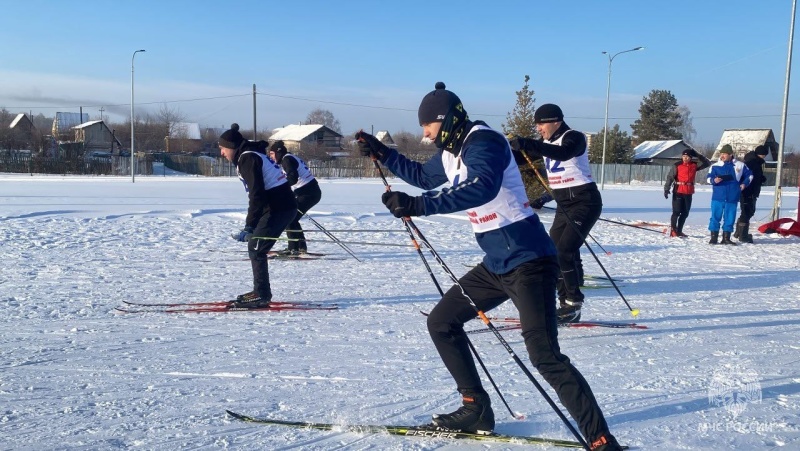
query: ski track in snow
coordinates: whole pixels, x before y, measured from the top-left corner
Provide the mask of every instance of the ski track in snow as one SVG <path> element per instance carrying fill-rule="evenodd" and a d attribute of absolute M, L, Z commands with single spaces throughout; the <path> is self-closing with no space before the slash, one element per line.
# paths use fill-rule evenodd
<path fill-rule="evenodd" d="M 223 300 L 250 289 L 251 273 L 244 246 L 228 236 L 243 226 L 247 200 L 239 182 L 231 179 L 139 178 L 134 185 L 121 179 L 0 176 L 0 235 L 3 263 L 0 273 L 0 401 L 0 449 L 335 449 L 339 450 L 522 449 L 520 445 L 455 442 L 260 426 L 228 420 L 223 409 L 290 420 L 358 424 L 412 424 L 428 422 L 432 413 L 454 410 L 460 403 L 451 380 L 429 340 L 422 311 L 430 311 L 439 296 L 402 226 L 379 202 L 383 184 L 374 180 L 322 180 L 323 200 L 310 214 L 327 229 L 366 229 L 386 232 L 336 233 L 342 240 L 402 244 L 407 247 L 349 245 L 363 262 L 359 264 L 334 243 L 310 242 L 309 249 L 346 260 L 270 261 L 270 273 L 276 299 L 337 304 L 340 310 L 212 314 L 114 313 L 122 301 Z M 707 245 L 708 192 L 697 193 L 686 229 L 694 238 L 680 239 L 600 221 L 591 233 L 612 255 L 592 247 L 611 276 L 623 278 L 620 289 L 647 329 L 560 329 L 561 348 L 588 380 L 620 442 L 642 449 L 800 449 L 800 345 L 800 240 L 754 234 L 757 244 L 731 247 Z M 571 439 L 570 434 L 492 334 L 470 336 L 512 409 L 527 416 L 522 422 L 512 419 L 487 381 L 498 421 L 497 432 Z M 462 274 L 482 257 L 463 215 L 413 219 L 455 274 Z M 606 188 L 604 218 L 626 221 L 666 222 L 670 209 L 658 186 Z M 738 417 L 708 401 L 712 376 L 736 361 L 748 361 L 760 384 L 761 402 L 750 402 Z M 630 313 L 615 289 L 587 290 L 585 320 L 632 321 Z M 532 369 L 518 330 L 501 332 L 523 361 Z M 427 251 L 428 262 L 444 290 L 451 282 Z M 602 271 L 585 248 L 582 257 L 587 274 L 602 275 Z M 518 316 L 509 301 L 491 313 L 494 317 Z M 763 195 L 754 221 L 767 215 L 773 198 Z M 542 209 L 541 219 L 548 228 L 553 212 Z M 761 426 L 755 430 L 724 430 L 737 425 Z M 393 180 L 394 190 L 419 192 Z M 307 238 L 326 241 L 324 233 L 308 232 Z M 797 198 L 784 194 L 787 206 L 796 205 Z"/>

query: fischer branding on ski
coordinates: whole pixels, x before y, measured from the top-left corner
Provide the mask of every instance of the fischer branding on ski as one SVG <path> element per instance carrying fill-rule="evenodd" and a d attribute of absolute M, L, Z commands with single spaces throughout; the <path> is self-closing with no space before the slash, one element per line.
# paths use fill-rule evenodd
<path fill-rule="evenodd" d="M 372 425 L 342 425 L 330 423 L 321 423 L 286 421 L 267 418 L 257 418 L 226 410 L 227 414 L 236 419 L 241 421 L 258 424 L 313 429 L 327 431 L 338 430 L 356 433 L 386 433 L 397 436 L 435 438 L 454 440 L 472 440 L 490 442 L 502 442 L 506 443 L 547 445 L 570 448 L 582 448 L 581 443 L 574 441 L 540 437 L 509 435 L 493 433 L 486 435 L 439 428 L 432 426 Z"/>

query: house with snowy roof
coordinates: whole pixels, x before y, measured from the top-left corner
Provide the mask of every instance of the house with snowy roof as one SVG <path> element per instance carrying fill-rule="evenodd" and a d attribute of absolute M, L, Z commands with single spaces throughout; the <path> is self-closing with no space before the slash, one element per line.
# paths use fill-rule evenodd
<path fill-rule="evenodd" d="M 753 150 L 760 145 L 765 145 L 770 150 L 764 161 L 771 162 L 776 162 L 778 155 L 778 144 L 771 129 L 725 129 L 711 159 L 713 161 L 718 160 L 719 156 L 719 150 L 726 144 L 731 146 L 737 159 L 741 161 L 745 154 Z"/>
<path fill-rule="evenodd" d="M 634 164 L 670 165 L 680 160 L 684 150 L 692 148 L 682 140 L 662 140 L 660 141 L 644 141 L 634 148 Z"/>
<path fill-rule="evenodd" d="M 287 148 L 291 152 L 295 152 L 303 150 L 321 150 L 327 152 L 336 152 L 341 151 L 341 143 L 342 135 L 328 127 L 320 124 L 311 124 L 303 125 L 293 124 L 275 130 L 268 140 L 271 142 L 282 140 Z"/>
<path fill-rule="evenodd" d="M 101 119 L 94 121 L 90 121 L 71 127 L 74 132 L 74 142 L 83 144 L 83 152 L 87 155 L 93 152 L 99 152 L 111 154 L 118 154 L 122 145 L 115 135 Z"/>

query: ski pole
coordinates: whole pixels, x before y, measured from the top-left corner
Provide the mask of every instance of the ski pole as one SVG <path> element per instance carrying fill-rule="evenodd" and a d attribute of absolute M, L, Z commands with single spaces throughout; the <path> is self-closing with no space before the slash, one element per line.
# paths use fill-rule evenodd
<path fill-rule="evenodd" d="M 586 450 L 590 451 L 590 448 L 584 439 L 562 412 L 524 364 L 500 333 L 489 318 L 484 314 L 467 293 L 456 277 L 417 227 L 411 222 L 414 231 L 430 251 L 442 268 L 460 290 L 462 294 L 467 300 L 476 312 L 478 316 L 491 331 L 517 364 L 564 423 L 570 431 Z"/>
<path fill-rule="evenodd" d="M 656 230 L 651 229 L 644 227 L 638 226 L 633 224 L 629 224 L 622 222 L 607 219 L 600 217 L 598 220 L 615 224 L 622 225 L 635 228 L 654 232 L 659 234 L 663 234 L 663 232 Z M 549 207 L 542 207 L 544 208 L 552 210 L 556 210 L 555 208 Z"/>
<path fill-rule="evenodd" d="M 597 256 L 591 248 L 584 237 L 583 241 L 586 247 L 600 267 L 603 272 L 617 292 L 625 304 L 629 309 L 633 317 L 639 316 L 639 309 L 633 309 L 625 298 L 617 285 Z M 543 178 L 527 154 L 523 152 L 521 152 L 530 166 L 533 170 L 537 179 L 544 189 L 554 198 L 555 198 L 554 194 L 551 188 L 545 183 Z M 573 228 L 573 230 L 581 236 L 582 234 L 578 227 L 566 211 L 562 209 L 563 212 L 568 222 Z"/>
<path fill-rule="evenodd" d="M 403 247 L 407 247 L 407 244 L 387 243 L 368 242 L 354 241 L 342 241 L 343 243 L 348 244 L 355 245 L 378 246 Z M 281 241 L 300 241 L 300 239 L 293 238 L 277 237 L 271 237 L 253 236 L 252 239 L 270 240 Z M 304 241 L 308 242 L 329 243 L 331 242 L 328 240 L 322 240 L 306 239 Z"/>
<path fill-rule="evenodd" d="M 359 262 L 361 261 L 347 246 L 332 234 L 328 231 L 319 223 L 307 213 L 303 213 L 302 211 L 298 210 L 302 214 L 306 216 L 314 225 L 328 236 L 332 240 L 346 251 L 354 258 Z"/>
<path fill-rule="evenodd" d="M 416 228 L 410 217 L 403 217 L 402 220 L 412 242 L 432 280 L 439 293 L 443 297 L 444 293 L 441 287 L 431 269 L 412 231 L 412 227 Z M 506 401 L 499 388 L 495 383 L 488 370 L 469 339 L 465 334 L 466 341 L 471 351 L 477 360 L 499 396 L 509 411 L 513 418 L 520 419 L 512 410 Z M 377 159 L 374 155 L 370 155 L 372 162 L 384 184 L 387 191 L 391 191 L 391 187 L 385 177 L 382 170 L 379 165 Z M 361 132 L 358 132 L 355 137 L 358 139 Z"/>

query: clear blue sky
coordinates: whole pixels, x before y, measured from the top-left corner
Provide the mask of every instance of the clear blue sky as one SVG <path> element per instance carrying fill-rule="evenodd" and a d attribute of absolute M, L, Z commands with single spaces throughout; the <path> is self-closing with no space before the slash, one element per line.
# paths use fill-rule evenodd
<path fill-rule="evenodd" d="M 619 55 L 613 62 L 609 122 L 629 132 L 642 98 L 655 88 L 669 90 L 691 110 L 697 132 L 696 145 L 718 142 L 724 128 L 772 128 L 779 140 L 792 0 L 746 1 L 735 0 L 505 1 L 420 2 L 332 1 L 92 1 L 70 2 L 31 0 L 24 2 L 0 1 L 0 106 L 15 112 L 41 112 L 50 116 L 57 111 L 77 111 L 81 104 L 92 119 L 99 118 L 100 106 L 117 121 L 127 120 L 130 109 L 132 51 L 146 49 L 135 57 L 135 100 L 137 113 L 157 111 L 166 102 L 192 122 L 218 127 L 238 121 L 245 128 L 252 128 L 252 85 L 257 84 L 258 129 L 273 128 L 301 121 L 315 108 L 329 109 L 341 123 L 345 135 L 360 129 L 419 132 L 416 115 L 420 99 L 440 80 L 460 96 L 472 119 L 483 119 L 498 129 L 514 106 L 525 75 L 530 75 L 537 106 L 549 102 L 560 104 L 571 127 L 595 133 L 603 127 L 608 61 L 601 51 L 617 52 L 643 45 L 646 50 Z M 790 94 L 786 145 L 800 148 L 798 86 Z M 794 57 L 795 85 L 800 81 Z"/>

